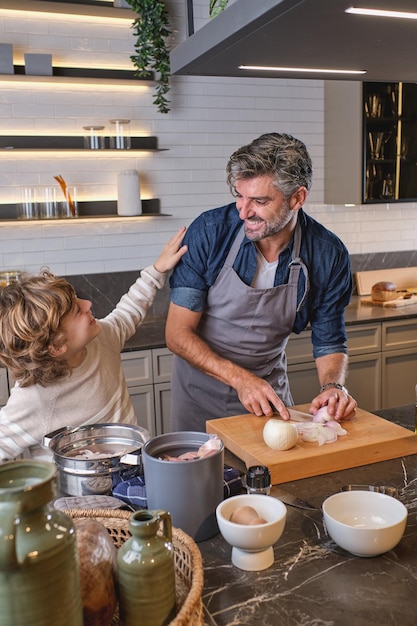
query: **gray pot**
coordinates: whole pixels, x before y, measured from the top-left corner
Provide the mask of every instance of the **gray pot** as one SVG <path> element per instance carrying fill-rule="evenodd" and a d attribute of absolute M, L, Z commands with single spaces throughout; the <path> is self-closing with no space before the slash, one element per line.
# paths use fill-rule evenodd
<path fill-rule="evenodd" d="M 67 427 L 44 436 L 43 445 L 52 451 L 54 461 L 58 468 L 57 484 L 59 496 L 107 495 L 111 495 L 113 487 L 122 479 L 123 475 L 132 465 L 138 469 L 130 473 L 136 475 L 142 472 L 141 451 L 142 447 L 149 438 L 147 431 L 139 426 L 109 423 L 84 426 L 72 429 Z M 99 454 L 101 457 L 83 458 L 76 458 L 85 456 L 87 450 L 88 454 Z"/>
<path fill-rule="evenodd" d="M 198 542 L 207 539 L 218 533 L 218 527 L 215 512 L 217 506 L 223 499 L 224 463 L 224 446 L 222 442 L 220 450 L 204 458 L 186 461 L 169 461 L 158 458 L 164 455 L 178 456 L 186 452 L 195 451 L 211 437 L 207 434 L 198 432 L 176 432 L 165 434 L 152 438 L 143 446 L 142 455 L 146 487 L 147 505 L 150 510 L 162 509 L 171 513 L 173 526 L 181 529 Z"/>

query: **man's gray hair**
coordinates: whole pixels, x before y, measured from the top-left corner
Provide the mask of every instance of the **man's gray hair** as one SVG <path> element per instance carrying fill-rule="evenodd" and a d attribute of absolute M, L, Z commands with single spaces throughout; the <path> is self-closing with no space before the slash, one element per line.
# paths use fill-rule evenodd
<path fill-rule="evenodd" d="M 277 188 L 283 193 L 285 198 L 289 198 L 299 187 L 304 186 L 309 192 L 312 182 L 312 165 L 311 158 L 304 143 L 288 134 L 270 133 L 262 135 L 247 145 L 240 148 L 232 154 L 226 166 L 227 182 L 233 194 L 237 180 L 251 178 L 264 175 L 271 175 Z"/>

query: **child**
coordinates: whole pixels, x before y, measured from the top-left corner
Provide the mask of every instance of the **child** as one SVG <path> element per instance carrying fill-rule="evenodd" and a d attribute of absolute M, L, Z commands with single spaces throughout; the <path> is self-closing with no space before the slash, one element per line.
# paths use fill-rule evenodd
<path fill-rule="evenodd" d="M 13 459 L 23 454 L 36 458 L 47 457 L 48 453 L 40 445 L 45 434 L 66 426 L 76 427 L 87 424 L 117 422 L 136 424 L 136 420 L 123 372 L 120 353 L 125 343 L 135 332 L 144 319 L 148 308 L 152 305 L 157 289 L 163 288 L 166 272 L 173 268 L 188 248 L 181 245 L 185 232 L 184 226 L 167 243 L 157 261 L 142 271 L 140 276 L 110 314 L 100 321 L 93 318 L 90 301 L 79 299 L 70 283 L 46 271 L 37 276 L 23 275 L 20 281 L 0 290 L 0 360 L 17 381 L 6 405 L 0 411 L 0 462 Z"/>

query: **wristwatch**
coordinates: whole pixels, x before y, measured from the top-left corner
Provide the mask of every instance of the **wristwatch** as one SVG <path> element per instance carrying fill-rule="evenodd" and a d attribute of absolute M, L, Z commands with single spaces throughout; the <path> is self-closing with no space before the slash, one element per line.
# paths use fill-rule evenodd
<path fill-rule="evenodd" d="M 330 382 L 325 384 L 320 387 L 320 393 L 321 393 L 325 390 L 330 387 L 333 387 L 344 392 L 347 395 L 349 395 L 347 388 L 343 385 L 339 383 L 335 382 Z"/>

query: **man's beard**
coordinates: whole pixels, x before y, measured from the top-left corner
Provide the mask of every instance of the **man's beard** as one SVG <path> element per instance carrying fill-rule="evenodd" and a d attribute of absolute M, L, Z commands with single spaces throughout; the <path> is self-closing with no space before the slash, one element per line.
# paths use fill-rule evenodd
<path fill-rule="evenodd" d="M 284 201 L 282 208 L 284 212 L 272 221 L 266 222 L 260 219 L 259 221 L 264 222 L 264 227 L 262 231 L 258 231 L 254 233 L 248 229 L 246 223 L 244 229 L 247 238 L 255 242 L 259 241 L 277 234 L 285 228 L 291 220 L 293 216 L 293 212 L 289 208 L 289 200 Z"/>

